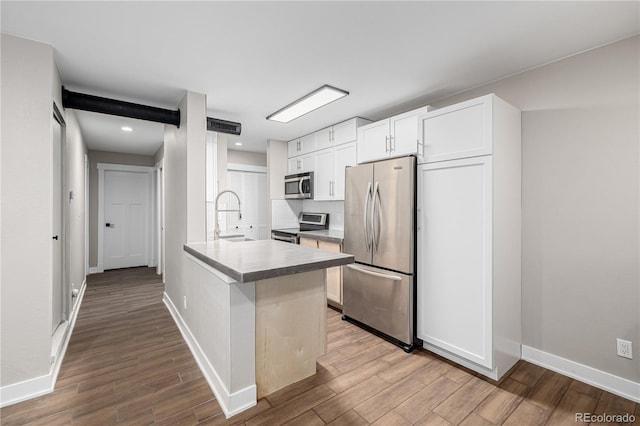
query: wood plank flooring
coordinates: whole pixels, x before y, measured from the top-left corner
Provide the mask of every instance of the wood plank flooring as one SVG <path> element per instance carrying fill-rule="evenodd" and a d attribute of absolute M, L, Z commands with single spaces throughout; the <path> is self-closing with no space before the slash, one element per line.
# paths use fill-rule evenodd
<path fill-rule="evenodd" d="M 1 425 L 33 425 L 190 424 L 223 425 L 227 424 L 262 425 L 473 425 L 575 425 L 575 413 L 636 414 L 636 424 L 640 424 L 640 405 L 609 393 L 523 361 L 497 386 L 424 350 L 407 354 L 397 347 L 342 320 L 338 312 L 328 308 L 328 352 L 318 360 L 318 373 L 260 400 L 256 406 L 230 419 L 226 419 L 162 301 L 163 284 L 153 268 L 130 268 L 89 276 L 87 288 L 75 328 L 53 393 L 0 409 Z"/>

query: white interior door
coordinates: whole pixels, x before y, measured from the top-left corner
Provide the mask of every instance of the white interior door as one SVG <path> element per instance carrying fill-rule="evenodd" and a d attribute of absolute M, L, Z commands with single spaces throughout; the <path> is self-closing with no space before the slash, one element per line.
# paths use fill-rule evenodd
<path fill-rule="evenodd" d="M 53 206 L 52 213 L 53 217 L 52 254 L 52 334 L 56 329 L 64 320 L 63 262 L 62 219 L 62 195 L 62 127 L 55 118 L 53 121 L 53 163 L 52 182 Z"/>
<path fill-rule="evenodd" d="M 104 233 L 104 269 L 110 269 L 131 267 L 147 265 L 149 245 L 149 174 L 135 172 L 106 170 L 104 174 Z"/>

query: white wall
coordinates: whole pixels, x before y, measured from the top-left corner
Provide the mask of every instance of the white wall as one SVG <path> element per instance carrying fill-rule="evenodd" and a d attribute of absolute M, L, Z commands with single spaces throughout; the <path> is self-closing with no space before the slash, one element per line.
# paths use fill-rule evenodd
<path fill-rule="evenodd" d="M 52 216 L 53 124 L 52 105 L 55 100 L 66 121 L 64 162 L 66 217 L 67 285 L 74 284 L 78 289 L 84 280 L 84 156 L 86 148 L 73 114 L 62 110 L 60 78 L 53 58 L 53 50 L 50 46 L 2 34 L 1 45 L 2 161 L 0 169 L 1 176 L 1 231 L 0 332 L 0 385 L 2 389 L 2 404 L 12 397 L 25 397 L 30 392 L 49 391 L 54 377 L 50 360 L 52 347 L 51 330 L 52 304 Z M 68 200 L 69 190 L 74 190 L 74 200 Z"/>
<path fill-rule="evenodd" d="M 522 110 L 523 288 L 523 344 L 636 382 L 640 382 L 640 259 L 639 239 L 640 171 L 639 156 L 640 38 L 637 36 L 430 104 L 439 107 L 493 92 Z M 633 361 L 616 356 L 616 337 L 631 340 L 635 349 Z"/>

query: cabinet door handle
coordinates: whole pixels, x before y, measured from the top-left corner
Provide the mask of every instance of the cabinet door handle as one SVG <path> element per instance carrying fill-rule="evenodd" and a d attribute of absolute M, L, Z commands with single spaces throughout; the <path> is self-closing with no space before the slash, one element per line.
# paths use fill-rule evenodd
<path fill-rule="evenodd" d="M 385 136 L 385 152 L 389 152 L 389 136 Z"/>
<path fill-rule="evenodd" d="M 395 149 L 395 138 L 394 136 L 390 136 L 390 151 L 394 151 Z"/>
<path fill-rule="evenodd" d="M 416 150 L 419 156 L 423 156 L 424 154 L 424 148 L 421 153 L 421 149 L 420 149 L 422 145 L 419 140 L 418 138 L 416 141 L 417 145 Z"/>
<path fill-rule="evenodd" d="M 59 239 L 58 235 L 56 235 L 51 238 L 54 240 L 58 240 Z"/>

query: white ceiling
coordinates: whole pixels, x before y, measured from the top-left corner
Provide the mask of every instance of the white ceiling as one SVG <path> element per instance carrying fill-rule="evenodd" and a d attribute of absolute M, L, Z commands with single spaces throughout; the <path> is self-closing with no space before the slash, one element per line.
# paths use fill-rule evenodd
<path fill-rule="evenodd" d="M 175 109 L 186 90 L 207 94 L 208 116 L 242 122 L 242 136 L 229 138 L 244 143 L 242 149 L 264 152 L 267 138 L 288 140 L 353 116 L 377 119 L 440 99 L 455 93 L 639 33 L 640 29 L 640 1 L 562 2 L 306 2 L 23 2 L 1 1 L 1 32 L 52 44 L 63 83 L 68 89 L 161 107 Z M 128 144 L 123 136 L 119 118 L 82 113 L 78 116 L 89 148 L 146 154 L 158 148 L 161 139 L 150 144 L 134 141 L 139 133 L 137 124 Z M 326 83 L 351 92 L 347 97 L 286 124 L 269 122 L 264 117 Z M 151 127 L 162 137 L 162 125 L 151 123 Z"/>

